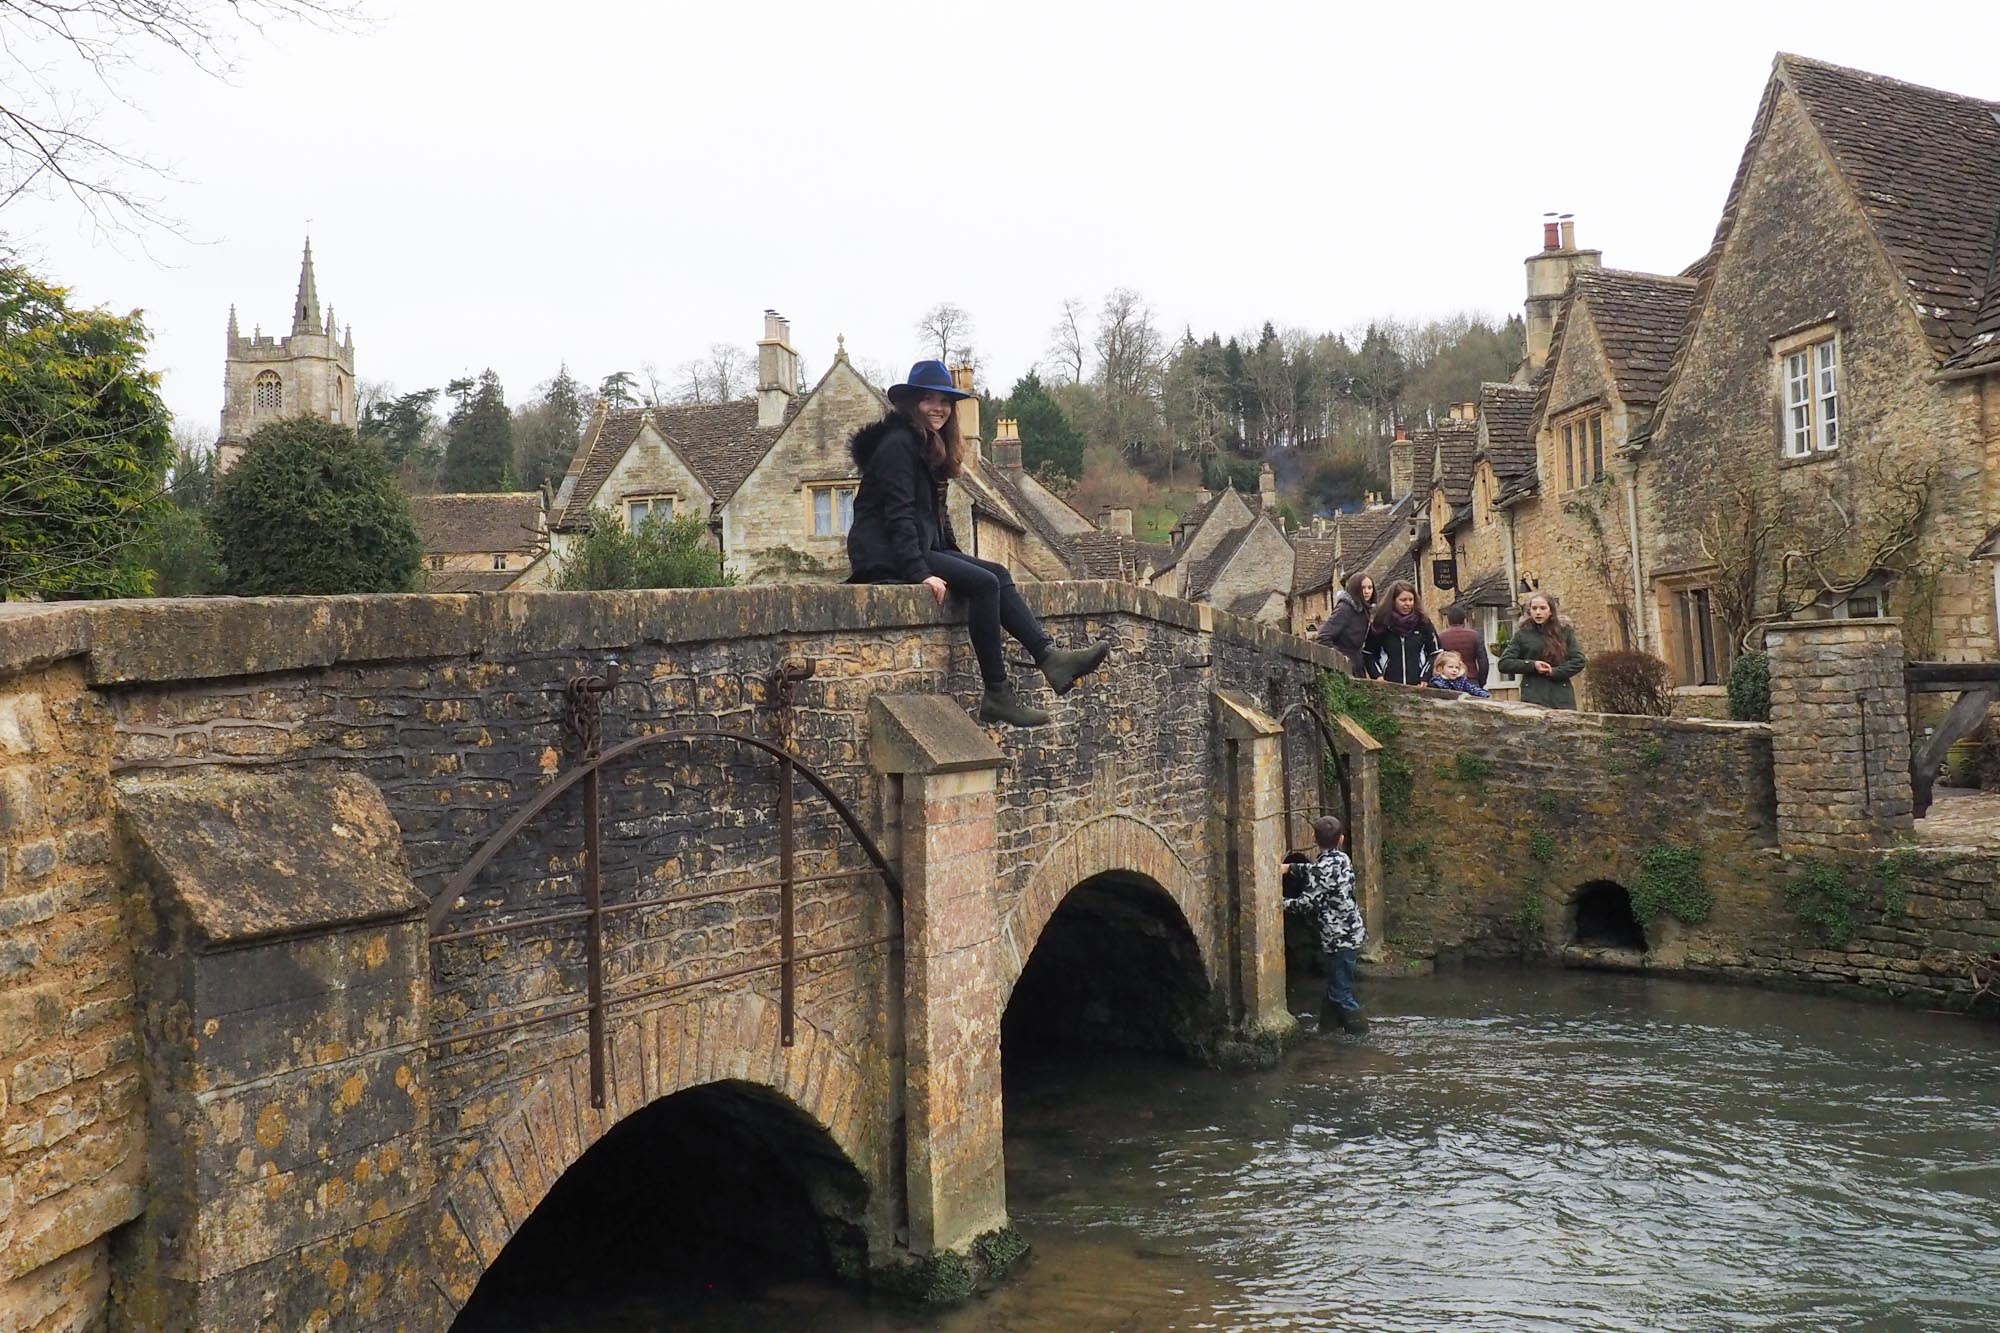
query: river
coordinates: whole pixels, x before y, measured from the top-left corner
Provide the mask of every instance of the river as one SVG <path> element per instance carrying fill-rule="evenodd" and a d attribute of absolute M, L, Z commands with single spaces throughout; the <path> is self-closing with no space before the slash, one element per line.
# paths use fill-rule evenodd
<path fill-rule="evenodd" d="M 887 1311 L 828 1287 L 798 1282 L 702 1311 L 608 1310 L 565 1328 L 968 1333 L 1152 1333 L 1169 1330 L 2000 1329 L 2000 1030 L 1992 1024 L 1853 1002 L 1618 975 L 1479 968 L 1364 987 L 1376 1024 L 1366 1037 L 1307 1038 L 1273 1071 L 1229 1074 L 1136 1057 L 1008 1069 L 1009 1208 L 1035 1255 L 1005 1287 L 958 1310 L 928 1315 Z"/>

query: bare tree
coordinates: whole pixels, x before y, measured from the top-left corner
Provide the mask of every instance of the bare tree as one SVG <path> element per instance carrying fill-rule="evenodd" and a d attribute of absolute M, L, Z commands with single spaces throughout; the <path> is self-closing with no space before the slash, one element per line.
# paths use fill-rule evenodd
<path fill-rule="evenodd" d="M 719 404 L 747 396 L 754 387 L 755 354 L 737 345 L 721 342 L 712 345 L 705 357 L 692 359 L 679 363 L 674 370 L 671 389 L 660 400 L 689 405 Z"/>
<path fill-rule="evenodd" d="M 1089 340 L 1085 330 L 1085 323 L 1088 317 L 1087 308 L 1082 300 L 1074 297 L 1063 300 L 1061 315 L 1050 331 L 1051 344 L 1047 356 L 1052 374 L 1066 379 L 1073 385 L 1082 383 Z"/>
<path fill-rule="evenodd" d="M 662 381 L 662 371 L 656 362 L 648 360 L 640 363 L 640 376 L 644 383 L 642 398 L 645 405 L 649 407 L 657 407 L 672 400 Z"/>
<path fill-rule="evenodd" d="M 0 92 L 0 210 L 24 196 L 69 197 L 101 228 L 134 231 L 144 226 L 172 227 L 171 220 L 130 182 L 132 177 L 164 174 L 140 153 L 105 138 L 94 128 L 102 107 L 76 94 L 83 73 L 115 99 L 119 77 L 147 50 L 167 52 L 218 78 L 231 72 L 227 46 L 236 29 L 259 31 L 271 21 L 302 21 L 322 27 L 343 25 L 358 16 L 358 0 L 0 0 L 0 44 L 11 72 Z"/>
<path fill-rule="evenodd" d="M 928 349 L 935 349 L 937 359 L 949 364 L 971 357 L 968 343 L 973 331 L 973 318 L 962 308 L 948 302 L 936 305 L 922 316 L 915 327 L 918 338 Z"/>

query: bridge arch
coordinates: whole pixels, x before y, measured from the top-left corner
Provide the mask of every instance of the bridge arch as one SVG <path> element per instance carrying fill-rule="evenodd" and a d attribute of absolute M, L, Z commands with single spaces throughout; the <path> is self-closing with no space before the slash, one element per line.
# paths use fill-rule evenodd
<path fill-rule="evenodd" d="M 1002 927 L 1000 952 L 1005 992 L 1010 996 L 1047 925 L 1072 890 L 1089 881 L 1122 874 L 1140 876 L 1156 885 L 1175 905 L 1198 946 L 1202 968 L 1211 986 L 1220 987 L 1226 979 L 1216 970 L 1219 956 L 1217 909 L 1199 879 L 1158 827 L 1132 814 L 1112 813 L 1090 818 L 1059 841 L 1031 871 Z"/>
<path fill-rule="evenodd" d="M 801 1127 L 817 1133 L 864 1186 L 864 1198 L 879 1197 L 884 1180 L 886 1135 L 877 1124 L 882 1091 L 871 1087 L 855 1059 L 834 1037 L 799 1014 L 792 1047 L 781 1045 L 779 1005 L 755 992 L 728 992 L 622 1016 L 607 1035 L 606 1107 L 591 1107 L 588 1053 L 580 1050 L 545 1067 L 454 1161 L 438 1192 L 430 1240 L 434 1283 L 450 1313 L 461 1311 L 481 1279 L 567 1172 L 621 1123 L 681 1093 L 724 1087 L 757 1095 L 788 1110 Z"/>

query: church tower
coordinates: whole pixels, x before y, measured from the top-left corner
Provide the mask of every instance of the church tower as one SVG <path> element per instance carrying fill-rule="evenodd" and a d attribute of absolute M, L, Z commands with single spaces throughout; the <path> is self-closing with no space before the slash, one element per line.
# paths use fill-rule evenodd
<path fill-rule="evenodd" d="M 306 242 L 289 336 L 268 338 L 256 327 L 250 337 L 240 337 L 235 306 L 230 309 L 226 349 L 225 396 L 218 441 L 218 467 L 225 472 L 235 464 L 254 430 L 274 420 L 308 414 L 350 428 L 356 425 L 357 397 L 351 324 L 338 337 L 333 312 L 329 306 L 322 322 L 309 236 Z"/>

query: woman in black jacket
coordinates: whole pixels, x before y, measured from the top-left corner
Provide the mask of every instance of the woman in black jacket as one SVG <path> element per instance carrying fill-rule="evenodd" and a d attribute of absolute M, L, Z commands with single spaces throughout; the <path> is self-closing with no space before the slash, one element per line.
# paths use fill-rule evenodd
<path fill-rule="evenodd" d="M 1363 675 L 1362 651 L 1369 632 L 1370 617 L 1374 607 L 1375 589 L 1372 577 L 1364 573 L 1357 573 L 1349 578 L 1338 595 L 1331 613 L 1321 625 L 1316 637 L 1318 642 L 1342 652 L 1348 657 L 1352 675 Z"/>
<path fill-rule="evenodd" d="M 1362 653 L 1368 676 L 1403 685 L 1422 686 L 1428 679 L 1430 664 L 1440 651 L 1436 631 L 1419 606 L 1416 591 L 1408 581 L 1399 580 L 1389 584 L 1376 608 Z"/>
<path fill-rule="evenodd" d="M 929 588 L 940 605 L 950 593 L 968 602 L 970 634 L 985 686 L 979 720 L 1031 727 L 1048 723 L 1052 715 L 1021 702 L 1007 681 L 1001 641 L 1002 628 L 1027 649 L 1055 692 L 1061 695 L 1105 660 L 1110 646 L 1102 642 L 1083 649 L 1058 649 L 1023 602 L 1005 566 L 964 554 L 957 547 L 947 508 L 948 481 L 961 472 L 964 452 L 953 404 L 964 396 L 941 361 L 916 362 L 907 381 L 889 388 L 890 413 L 854 435 L 849 448 L 861 475 L 847 541 L 852 583 L 917 582 Z"/>

